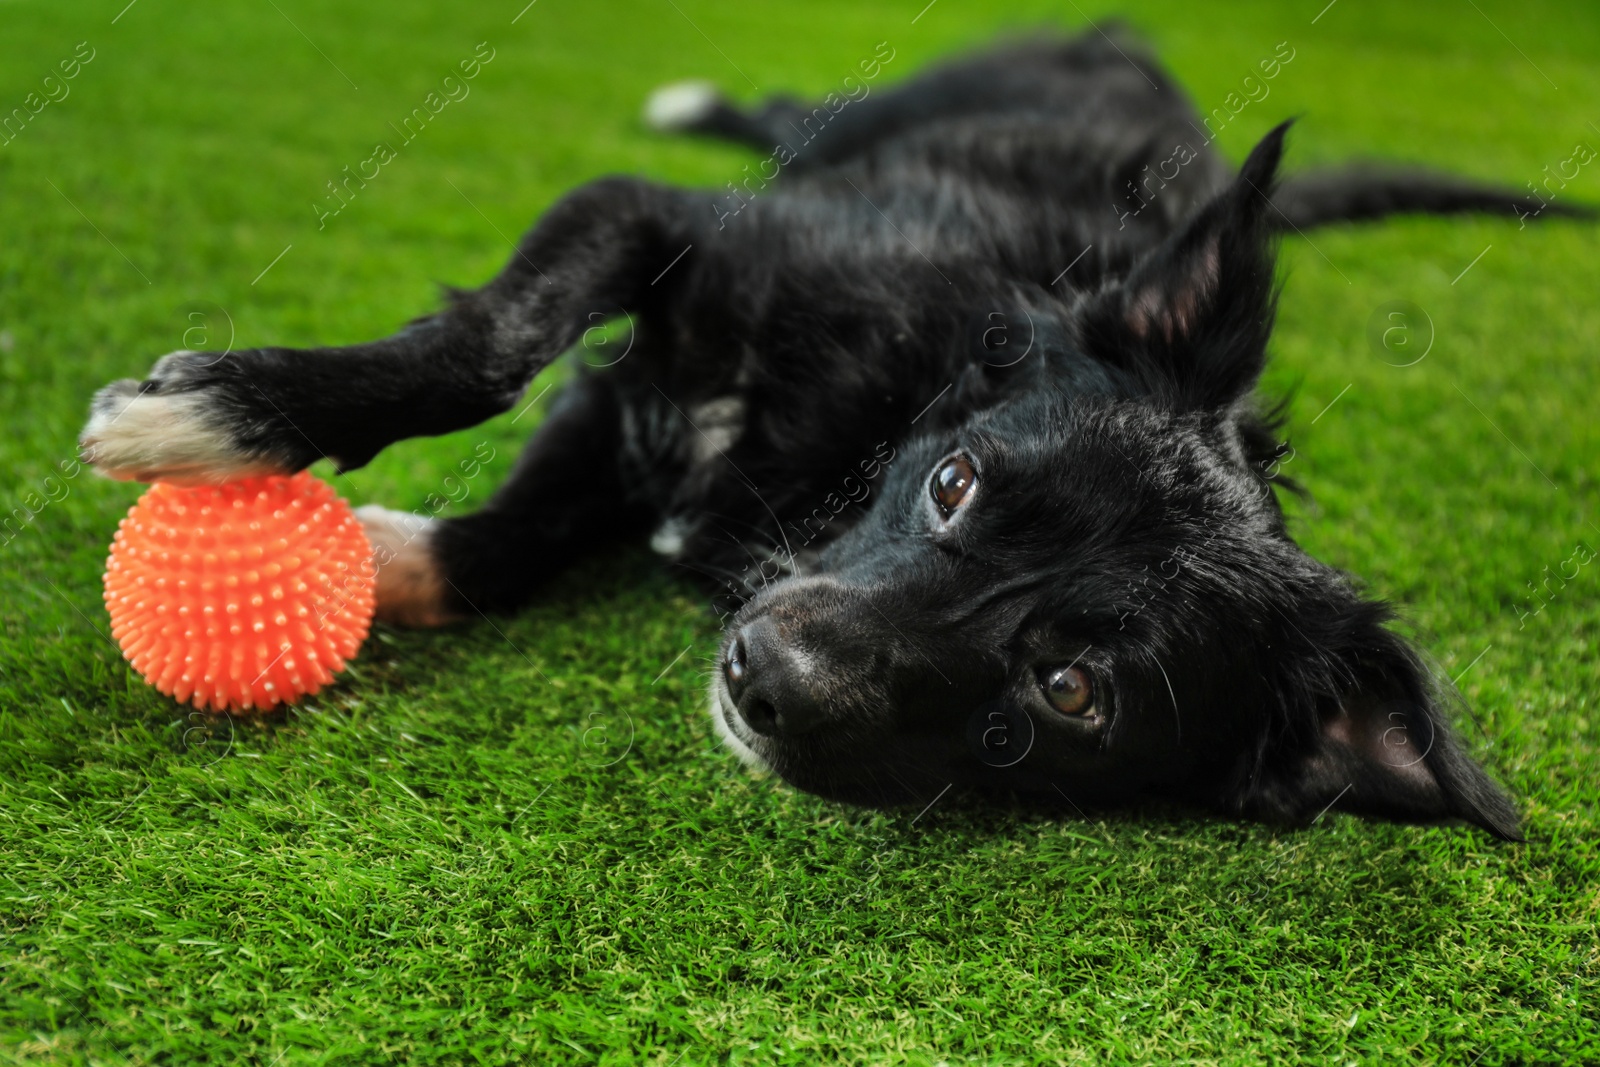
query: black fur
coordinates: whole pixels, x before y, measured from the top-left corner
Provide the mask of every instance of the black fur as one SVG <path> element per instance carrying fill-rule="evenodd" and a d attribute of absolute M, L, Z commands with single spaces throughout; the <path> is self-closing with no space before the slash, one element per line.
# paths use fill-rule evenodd
<path fill-rule="evenodd" d="M 1451 692 L 1385 624 L 1390 613 L 1290 540 L 1275 494 L 1279 436 L 1250 395 L 1264 362 L 1275 302 L 1273 236 L 1281 230 L 1405 211 L 1531 210 L 1519 195 L 1416 174 L 1357 172 L 1277 181 L 1287 123 L 1266 136 L 1236 175 L 1204 144 L 1136 215 L 1128 210 L 1129 184 L 1194 139 L 1198 115 L 1169 78 L 1131 43 L 1095 34 L 979 55 L 827 114 L 781 99 L 749 112 L 718 101 L 695 127 L 784 157 L 779 177 L 708 194 L 615 177 L 578 189 L 545 214 L 498 277 L 389 339 L 350 348 L 168 357 L 144 383 L 115 383 L 96 399 L 97 419 L 139 400 L 200 396 L 194 429 L 227 436 L 240 468 L 298 469 L 324 455 L 353 468 L 403 437 L 454 431 L 514 405 L 534 375 L 604 317 L 632 317 L 631 350 L 616 366 L 580 375 L 534 437 L 514 474 L 480 513 L 443 522 L 428 543 L 456 611 L 516 609 L 558 565 L 607 538 L 655 536 L 657 548 L 708 579 L 728 628 L 713 712 L 737 745 L 804 789 L 871 804 L 928 799 L 950 783 L 1111 803 L 1158 796 L 1229 812 L 1305 822 L 1331 806 L 1404 820 L 1467 819 L 1506 839 L 1519 836 L 1512 804 L 1462 751 L 1445 719 Z M 117 476 L 228 475 L 229 464 L 112 462 L 117 428 L 94 422 L 86 436 L 88 456 Z M 1039 675 L 1070 664 L 1088 671 L 1096 693 L 1089 712 L 1067 716 L 1046 701 Z M 959 454 L 977 471 L 971 500 L 947 517 L 929 496 L 933 472 Z"/>

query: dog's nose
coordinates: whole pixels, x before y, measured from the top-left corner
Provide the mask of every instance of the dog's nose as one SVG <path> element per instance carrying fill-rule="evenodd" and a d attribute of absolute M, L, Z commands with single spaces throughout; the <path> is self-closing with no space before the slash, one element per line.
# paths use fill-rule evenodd
<path fill-rule="evenodd" d="M 723 667 L 728 693 L 745 722 L 757 733 L 767 736 L 795 736 L 817 729 L 829 716 L 815 684 L 818 665 L 808 656 L 785 641 L 776 621 L 767 615 L 740 628 L 725 651 Z"/>

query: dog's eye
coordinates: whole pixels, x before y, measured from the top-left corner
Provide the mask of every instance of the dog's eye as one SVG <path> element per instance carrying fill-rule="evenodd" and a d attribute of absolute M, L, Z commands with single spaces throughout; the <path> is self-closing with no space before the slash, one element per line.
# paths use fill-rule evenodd
<path fill-rule="evenodd" d="M 1040 671 L 1040 681 L 1046 698 L 1055 709 L 1067 715 L 1079 716 L 1088 712 L 1093 706 L 1093 680 L 1088 672 L 1076 666 L 1068 666 Z"/>
<path fill-rule="evenodd" d="M 970 498 L 976 483 L 976 473 L 971 463 L 965 457 L 955 456 L 946 461 L 935 471 L 930 484 L 930 492 L 934 501 L 944 516 L 948 518 Z"/>

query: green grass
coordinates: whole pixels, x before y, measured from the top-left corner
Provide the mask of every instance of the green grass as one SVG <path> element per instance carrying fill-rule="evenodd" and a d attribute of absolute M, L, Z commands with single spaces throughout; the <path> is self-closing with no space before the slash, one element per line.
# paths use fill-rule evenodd
<path fill-rule="evenodd" d="M 747 774 L 715 746 L 699 694 L 715 631 L 701 594 L 636 553 L 608 556 L 558 580 L 526 614 L 436 634 L 378 630 L 339 685 L 267 725 L 190 716 L 133 677 L 107 639 L 98 580 L 112 529 L 139 489 L 79 474 L 0 553 L 0 1054 L 25 1063 L 954 1063 L 1251 1062 L 1491 1064 L 1600 1061 L 1596 751 L 1600 566 L 1587 566 L 1538 615 L 1518 624 L 1527 585 L 1600 536 L 1594 513 L 1600 377 L 1595 226 L 1445 219 L 1368 226 L 1289 240 L 1272 388 L 1295 389 L 1293 473 L 1316 494 L 1294 517 L 1304 543 L 1405 606 L 1410 631 L 1461 685 L 1482 724 L 1460 723 L 1467 744 L 1520 799 L 1529 842 L 1506 847 L 1465 829 L 1394 826 L 1329 815 L 1303 833 L 1147 811 L 1088 824 L 943 803 L 922 814 L 844 809 Z M 884 40 L 896 49 L 886 80 L 1001 29 L 1083 19 L 1073 3 L 814 4 L 540 0 L 512 24 L 523 2 L 199 5 L 21 0 L 0 4 L 0 113 L 9 112 L 83 39 L 96 57 L 0 154 L 0 504 L 18 509 L 69 456 L 92 389 L 178 347 L 354 341 L 382 334 L 435 303 L 437 283 L 481 282 L 507 257 L 506 242 L 572 185 L 609 171 L 720 185 L 753 155 L 644 133 L 635 116 L 648 88 L 675 77 L 710 76 L 735 92 L 829 89 Z M 1207 110 L 1286 39 L 1297 56 L 1221 136 L 1233 158 L 1283 115 L 1298 114 L 1296 164 L 1364 154 L 1424 161 L 1521 186 L 1600 137 L 1600 17 L 1587 2 L 1387 3 L 1288 4 L 1134 3 L 1127 9 Z M 418 508 L 483 440 L 498 454 L 453 512 L 477 506 L 534 420 L 502 418 L 475 431 L 402 445 L 338 484 L 351 500 Z M 472 86 L 320 233 L 310 204 L 484 40 L 497 51 Z M 1365 340 L 1373 309 L 1399 298 L 1424 307 L 1436 336 L 1425 361 L 1388 367 Z M 1600 203 L 1600 165 L 1589 165 L 1563 195 Z"/>

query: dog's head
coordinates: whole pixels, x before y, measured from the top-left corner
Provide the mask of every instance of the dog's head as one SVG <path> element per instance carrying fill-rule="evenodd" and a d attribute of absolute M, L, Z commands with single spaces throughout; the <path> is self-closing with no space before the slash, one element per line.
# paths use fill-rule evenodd
<path fill-rule="evenodd" d="M 1071 312 L 1071 344 L 1122 383 L 1115 395 L 1089 396 L 1044 386 L 902 447 L 867 515 L 825 551 L 815 572 L 771 585 L 737 614 L 726 636 L 714 689 L 714 716 L 729 742 L 802 789 L 877 804 L 930 798 L 948 783 L 1060 794 L 1085 804 L 1161 795 L 1301 822 L 1331 807 L 1402 819 L 1465 818 L 1505 838 L 1517 837 L 1517 817 L 1502 793 L 1460 749 L 1441 712 L 1446 691 L 1344 575 L 1310 558 L 1288 537 L 1269 476 L 1272 443 L 1248 399 L 1263 364 L 1274 304 L 1268 194 L 1282 146 L 1282 126 L 1255 148 L 1237 180 L 1165 244 Z"/>

